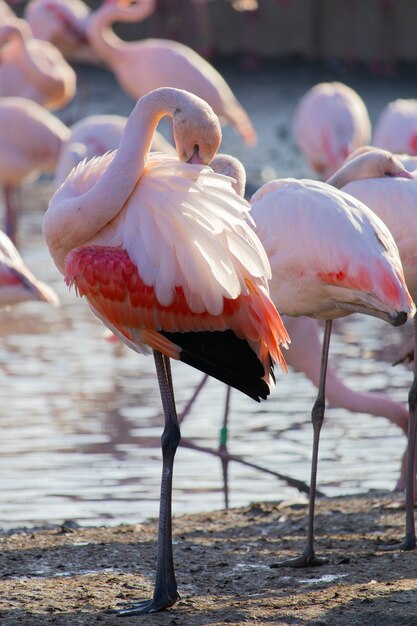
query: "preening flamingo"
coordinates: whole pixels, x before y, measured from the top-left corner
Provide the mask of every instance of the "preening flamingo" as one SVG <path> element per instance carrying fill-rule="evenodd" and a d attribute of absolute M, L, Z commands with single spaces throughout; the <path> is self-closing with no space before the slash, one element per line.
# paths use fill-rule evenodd
<path fill-rule="evenodd" d="M 404 153 L 410 155 L 417 155 L 417 99 L 398 99 L 389 103 L 381 113 L 376 123 L 373 140 L 373 144 L 378 147 L 386 149 L 394 153 Z"/>
<path fill-rule="evenodd" d="M 204 99 L 221 119 L 232 125 L 249 145 L 256 143 L 256 132 L 246 111 L 237 100 L 227 83 L 216 69 L 192 49 L 178 42 L 164 39 L 147 39 L 142 41 L 124 42 L 110 28 L 115 21 L 132 22 L 144 19 L 153 11 L 152 2 L 140 2 L 125 6 L 126 0 L 109 0 L 91 15 L 88 25 L 87 34 L 91 47 L 97 55 L 114 73 L 120 85 L 134 100 L 159 87 L 168 86 L 187 90 Z"/>
<path fill-rule="evenodd" d="M 25 264 L 19 253 L 12 242 L 3 231 L 0 230 L 0 309 L 21 302 L 29 300 L 38 300 L 48 302 L 55 305 L 59 304 L 58 298 L 54 291 L 46 284 L 36 279 L 32 273 Z"/>
<path fill-rule="evenodd" d="M 405 323 L 408 317 L 414 315 L 415 307 L 406 286 L 398 250 L 391 234 L 383 222 L 365 205 L 338 189 L 351 180 L 373 176 L 393 175 L 410 176 L 398 161 L 382 150 L 375 153 L 365 153 L 349 161 L 325 183 L 316 181 L 287 179 L 270 181 L 260 188 L 251 199 L 252 210 L 257 232 L 269 257 L 272 273 L 270 284 L 271 296 L 281 313 L 293 316 L 307 316 L 326 320 L 324 334 L 318 396 L 312 412 L 312 420 L 314 433 L 307 541 L 303 554 L 298 558 L 285 561 L 281 564 L 294 566 L 319 565 L 326 561 L 316 557 L 314 550 L 314 513 L 319 437 L 324 416 L 326 372 L 332 320 L 356 312 L 378 317 L 396 326 Z"/>
<path fill-rule="evenodd" d="M 153 598 L 118 612 L 124 616 L 158 611 L 173 605 L 178 599 L 171 546 L 171 496 L 173 460 L 180 436 L 174 401 L 169 357 L 182 360 L 257 399 L 268 397 L 273 380 L 273 361 L 286 369 L 280 348 L 289 338 L 268 295 L 267 280 L 270 274 L 267 257 L 248 220 L 248 204 L 234 192 L 228 179 L 199 164 L 212 161 L 220 142 L 220 125 L 211 108 L 199 98 L 182 90 L 161 87 L 140 99 L 129 117 L 119 148 L 114 152 L 79 165 L 56 192 L 44 217 L 43 229 L 52 257 L 69 285 L 74 284 L 79 295 L 86 297 L 94 313 L 131 348 L 139 352 L 153 350 L 165 417 L 165 427 L 162 439 L 163 467 L 156 581 Z M 176 149 L 181 160 L 159 153 L 149 154 L 155 126 L 164 115 L 172 116 Z"/>
<path fill-rule="evenodd" d="M 353 89 L 340 82 L 316 84 L 302 97 L 297 106 L 293 123 L 293 132 L 296 143 L 308 161 L 311 168 L 325 180 L 336 171 L 354 149 L 364 144 L 369 143 L 371 134 L 371 125 L 365 103 Z"/>
<path fill-rule="evenodd" d="M 26 20 L 15 18 L 0 26 L 0 97 L 11 96 L 21 96 L 32 100 L 52 110 L 63 107 L 74 97 L 76 89 L 76 74 L 56 47 L 48 42 L 35 39 Z"/>
<path fill-rule="evenodd" d="M 392 178 L 394 179 L 371 179 L 364 181 L 352 181 L 343 188 L 346 192 L 366 203 L 384 222 L 390 230 L 398 247 L 404 269 L 405 279 L 412 297 L 417 302 L 417 184 L 414 179 L 410 180 Z M 415 360 L 414 365 L 414 378 L 409 394 L 409 434 L 406 491 L 406 527 L 405 538 L 402 548 L 407 549 L 413 549 L 416 544 L 414 517 L 415 475 L 414 471 L 415 461 L 415 449 L 417 425 L 417 365 Z M 414 317 L 414 351 L 417 347 L 417 319 Z"/>
<path fill-rule="evenodd" d="M 58 48 L 65 58 L 79 62 L 98 62 L 88 43 L 86 36 L 86 27 L 91 11 L 87 4 L 81 0 L 31 0 L 25 7 L 23 16 L 29 24 L 34 36 L 38 39 L 48 41 Z"/>
<path fill-rule="evenodd" d="M 3 189 L 6 207 L 5 228 L 7 234 L 12 240 L 16 240 L 17 221 L 19 208 L 16 193 L 17 187 L 24 181 L 38 176 L 42 173 L 53 173 L 63 143 L 69 136 L 69 129 L 55 116 L 42 106 L 27 98 L 0 98 L 0 183 Z"/>
<path fill-rule="evenodd" d="M 84 159 L 90 160 L 93 156 L 99 156 L 118 147 L 127 121 L 127 117 L 116 115 L 92 115 L 80 120 L 70 127 L 70 135 L 64 143 L 61 148 L 55 172 L 55 183 L 61 184 L 73 168 Z M 172 154 L 176 154 L 173 146 L 156 130 L 152 143 L 152 150 Z"/>

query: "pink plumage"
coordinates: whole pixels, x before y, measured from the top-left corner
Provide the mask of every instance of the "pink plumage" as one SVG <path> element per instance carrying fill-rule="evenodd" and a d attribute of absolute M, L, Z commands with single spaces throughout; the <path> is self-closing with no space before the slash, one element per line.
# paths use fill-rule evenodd
<path fill-rule="evenodd" d="M 301 99 L 297 106 L 293 123 L 293 132 L 296 143 L 308 161 L 311 168 L 326 179 L 340 167 L 348 155 L 356 148 L 370 142 L 371 125 L 365 104 L 358 94 L 351 88 L 339 82 L 320 83 L 311 88 Z"/>
<path fill-rule="evenodd" d="M 34 38 L 29 26 L 24 20 L 16 18 L 7 20 L 6 24 L 0 25 L 0 96 L 21 96 L 32 100 L 52 110 L 63 107 L 74 97 L 76 88 L 76 74 L 56 47 L 48 42 L 39 40 Z"/>
<path fill-rule="evenodd" d="M 417 155 L 417 99 L 398 99 L 389 103 L 381 113 L 377 121 L 375 128 L 373 142 L 375 146 L 386 149 L 394 153 L 402 153 L 410 155 Z"/>
<path fill-rule="evenodd" d="M 88 39 L 93 50 L 101 60 L 105 62 L 114 73 L 121 87 L 131 96 L 136 99 L 157 88 L 167 86 L 183 89 L 195 94 L 206 101 L 220 118 L 233 126 L 250 146 L 256 143 L 257 135 L 248 114 L 236 98 L 227 83 L 216 69 L 192 49 L 178 42 L 164 39 L 147 39 L 142 41 L 124 42 L 111 31 L 112 24 L 116 21 L 137 21 L 143 19 L 153 12 L 153 2 L 136 3 L 126 7 L 123 0 L 113 1 L 104 4 L 91 15 L 87 31 Z"/>

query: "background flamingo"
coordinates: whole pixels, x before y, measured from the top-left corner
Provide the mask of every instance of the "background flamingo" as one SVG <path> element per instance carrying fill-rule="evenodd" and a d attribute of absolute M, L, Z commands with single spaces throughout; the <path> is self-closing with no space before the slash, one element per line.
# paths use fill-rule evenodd
<path fill-rule="evenodd" d="M 415 180 L 395 179 L 370 179 L 366 181 L 353 181 L 343 188 L 346 192 L 366 203 L 388 226 L 397 244 L 403 265 L 406 283 L 415 302 L 417 297 L 417 185 Z M 414 517 L 415 477 L 413 469 L 415 462 L 415 446 L 417 425 L 416 400 L 417 370 L 414 362 L 414 378 L 409 396 L 410 412 L 407 483 L 406 494 L 406 530 L 405 539 L 402 547 L 406 549 L 413 549 L 416 544 Z M 414 318 L 414 351 L 417 343 L 417 322 Z"/>
<path fill-rule="evenodd" d="M 322 178 L 326 179 L 336 171 L 343 163 L 349 154 L 358 147 L 370 142 L 371 126 L 366 106 L 360 96 L 351 88 L 340 82 L 320 83 L 314 86 L 302 97 L 297 106 L 293 123 L 293 132 L 296 143 L 308 161 L 311 169 L 319 174 Z"/>
<path fill-rule="evenodd" d="M 373 144 L 378 147 L 386 149 L 394 153 L 404 153 L 410 155 L 417 155 L 417 99 L 398 99 L 389 103 L 386 108 L 382 111 L 376 123 L 373 140 Z"/>
<path fill-rule="evenodd" d="M 382 175 L 386 173 L 409 176 L 400 163 L 382 151 L 361 155 L 347 162 L 326 184 L 315 181 L 287 179 L 271 181 L 259 189 L 251 199 L 252 211 L 257 227 L 257 232 L 267 252 L 272 267 L 271 296 L 281 313 L 293 316 L 310 316 L 326 320 L 324 334 L 318 396 L 312 412 L 312 419 L 314 432 L 307 540 L 304 552 L 300 557 L 285 561 L 281 564 L 294 566 L 319 565 L 326 561 L 317 558 L 314 551 L 314 509 L 319 439 L 324 416 L 326 372 L 332 320 L 356 312 L 379 317 L 396 326 L 402 324 L 416 311 L 406 287 L 398 251 L 390 232 L 379 218 L 363 204 L 333 187 L 342 187 L 351 179 Z"/>
<path fill-rule="evenodd" d="M 15 18 L 0 26 L 0 96 L 21 96 L 26 97 L 53 110 L 63 107 L 74 97 L 76 88 L 76 74 L 56 47 L 48 42 L 35 39 L 32 34 L 29 26 L 25 20 Z"/>
<path fill-rule="evenodd" d="M 38 300 L 48 302 L 55 305 L 59 304 L 58 298 L 54 291 L 46 284 L 36 279 L 32 273 L 25 264 L 19 253 L 11 241 L 4 232 L 0 230 L 0 309 L 4 307 L 28 300 Z"/>
<path fill-rule="evenodd" d="M 23 98 L 0 98 L 0 183 L 3 189 L 6 208 L 6 232 L 12 240 L 16 239 L 17 222 L 19 210 L 16 189 L 22 182 L 38 176 L 42 173 L 54 173 L 59 154 L 64 141 L 68 138 L 70 131 L 59 119 L 42 106 L 30 100 Z"/>
<path fill-rule="evenodd" d="M 24 11 L 24 17 L 29 24 L 34 36 L 38 39 L 48 41 L 58 48 L 65 58 L 78 62 L 98 62 L 88 43 L 86 36 L 86 27 L 91 11 L 88 5 L 81 0 L 30 0 Z"/>
<path fill-rule="evenodd" d="M 152 90 L 162 86 L 169 86 L 184 89 L 196 94 L 207 102 L 219 117 L 233 126 L 250 146 L 257 142 L 256 132 L 247 113 L 235 97 L 230 88 L 217 70 L 192 49 L 178 42 L 162 39 L 149 39 L 127 43 L 121 40 L 110 28 L 115 21 L 131 22 L 145 19 L 153 10 L 153 3 L 146 2 L 124 6 L 124 1 L 110 0 L 91 15 L 88 25 L 87 34 L 91 47 L 97 55 L 114 73 L 120 85 L 132 98 L 137 99 Z"/>
<path fill-rule="evenodd" d="M 220 130 L 217 118 L 205 102 L 184 91 L 166 88 L 155 91 L 139 100 L 126 125 L 118 151 L 90 161 L 74 170 L 54 196 L 44 219 L 44 234 L 52 256 L 69 284 L 75 283 L 78 294 L 86 296 L 93 310 L 126 344 L 140 353 L 153 348 L 165 417 L 165 430 L 162 438 L 163 470 L 156 584 L 153 599 L 135 604 L 118 612 L 124 616 L 163 610 L 178 600 L 171 545 L 171 497 L 174 454 L 180 437 L 173 396 L 169 357 L 180 359 L 218 378 L 258 400 L 268 395 L 273 381 L 272 360 L 286 368 L 278 345 L 287 341 L 287 335 L 276 310 L 268 296 L 266 277 L 269 273 L 268 261 L 260 243 L 247 222 L 247 204 L 232 190 L 229 180 L 199 165 L 183 164 L 174 158 L 157 153 L 149 156 L 153 132 L 161 117 L 168 114 L 172 117 L 177 151 L 184 161 L 210 162 L 220 142 Z"/>

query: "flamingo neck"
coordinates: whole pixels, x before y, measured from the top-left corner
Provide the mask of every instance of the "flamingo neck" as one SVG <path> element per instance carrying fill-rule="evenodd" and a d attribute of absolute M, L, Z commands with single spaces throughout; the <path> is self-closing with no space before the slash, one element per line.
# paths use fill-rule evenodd
<path fill-rule="evenodd" d="M 54 198 L 50 208 L 55 208 L 46 213 L 44 221 L 44 234 L 53 257 L 59 268 L 63 267 L 65 257 L 71 249 L 86 244 L 113 220 L 122 209 L 137 185 L 144 171 L 156 127 L 162 117 L 166 115 L 174 116 L 176 110 L 181 107 L 181 93 L 174 89 L 161 88 L 139 99 L 128 120 L 119 147 L 99 180 L 87 191 L 78 195 L 73 192 L 77 185 L 69 186 L 69 192 L 65 190 L 66 184 L 56 193 L 62 197 L 56 203 L 56 208 L 52 207 Z"/>
<path fill-rule="evenodd" d="M 112 27 L 115 22 L 141 22 L 154 12 L 155 5 L 154 0 L 144 0 L 131 6 L 120 6 L 112 4 L 104 4 L 101 8 L 90 15 L 87 27 L 87 35 L 91 46 L 96 54 L 111 66 L 116 56 L 130 45 L 115 34 Z"/>

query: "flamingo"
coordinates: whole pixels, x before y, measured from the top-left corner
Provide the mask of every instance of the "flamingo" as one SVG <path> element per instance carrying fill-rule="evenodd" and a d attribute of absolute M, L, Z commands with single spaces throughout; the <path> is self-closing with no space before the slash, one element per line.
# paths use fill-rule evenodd
<path fill-rule="evenodd" d="M 12 9 L 9 6 L 4 0 L 0 0 L 0 23 L 4 23 L 7 20 L 11 18 L 15 18 L 16 16 Z"/>
<path fill-rule="evenodd" d="M 408 424 L 408 412 L 405 407 L 382 394 L 372 393 L 359 393 L 349 388 L 340 380 L 329 362 L 327 369 L 325 393 L 327 401 L 350 411 L 368 413 L 378 416 L 384 416 L 399 427 L 406 433 Z M 305 374 L 317 388 L 320 384 L 320 342 L 317 320 L 310 317 L 291 317 L 287 315 L 281 315 L 291 339 L 291 343 L 286 354 L 286 361 L 287 365 Z M 218 154 L 209 165 L 216 171 L 232 177 L 235 191 L 243 197 L 245 188 L 246 174 L 243 164 L 236 158 L 229 155 Z M 368 168 L 368 173 L 403 176 L 407 176 L 399 162 L 386 153 L 380 152 L 377 158 L 376 169 Z M 227 394 L 222 429 L 223 442 L 227 439 L 229 394 Z M 405 484 L 405 461 L 406 453 L 404 453 L 401 464 L 400 475 L 396 485 L 396 489 L 403 489 Z M 206 376 L 198 386 L 192 400 L 188 404 L 181 417 L 183 420 L 189 411 L 197 395 L 206 383 Z M 226 456 L 223 460 L 223 472 L 226 478 L 228 461 Z M 280 307 L 279 294 L 277 294 L 276 307 Z M 361 148 L 356 151 L 361 154 L 366 150 Z M 273 279 L 275 267 L 272 263 Z M 369 147 L 367 151 L 375 149 Z"/>
<path fill-rule="evenodd" d="M 0 96 L 19 96 L 26 97 L 52 110 L 63 107 L 74 97 L 76 88 L 76 74 L 56 47 L 50 43 L 34 38 L 29 26 L 25 20 L 16 18 L 7 20 L 6 24 L 0 25 Z"/>
<path fill-rule="evenodd" d="M 266 398 L 273 383 L 273 361 L 286 370 L 280 346 L 286 344 L 288 337 L 280 318 L 268 295 L 267 278 L 270 274 L 267 257 L 248 221 L 248 204 L 233 191 L 229 179 L 200 164 L 212 161 L 222 137 L 218 120 L 208 105 L 195 95 L 174 88 L 160 88 L 140 98 L 130 115 L 118 150 L 79 165 L 56 192 L 44 217 L 43 232 L 53 259 L 69 285 L 74 284 L 79 295 L 86 297 L 94 313 L 131 348 L 139 352 L 153 350 L 165 418 L 165 427 L 162 439 L 163 469 L 157 555 L 156 581 L 153 598 L 120 610 L 120 615 L 134 615 L 162 610 L 176 603 L 178 596 L 172 554 L 171 529 L 171 497 L 173 461 L 180 436 L 173 394 L 169 358 L 179 359 L 215 377 L 255 399 Z M 166 114 L 172 118 L 177 152 L 181 159 L 158 153 L 149 154 L 153 133 L 160 119 Z"/>
<path fill-rule="evenodd" d="M 0 308 L 8 307 L 10 305 L 29 300 L 36 300 L 48 302 L 56 306 L 59 304 L 58 298 L 52 288 L 35 278 L 35 277 L 25 264 L 19 253 L 14 245 L 4 232 L 0 230 Z"/>
<path fill-rule="evenodd" d="M 26 7 L 23 14 L 33 33 L 34 37 L 51 43 L 58 48 L 64 57 L 72 61 L 83 62 L 98 62 L 88 43 L 86 36 L 86 27 L 91 11 L 87 4 L 81 0 L 30 0 Z"/>
<path fill-rule="evenodd" d="M 377 121 L 374 134 L 373 143 L 376 147 L 384 148 L 394 153 L 403 153 L 415 156 L 417 155 L 417 99 L 398 99 L 389 103 L 381 113 Z"/>
<path fill-rule="evenodd" d="M 54 172 L 60 151 L 64 141 L 68 138 L 70 130 L 59 119 L 42 106 L 28 99 L 16 97 L 0 98 L 0 184 L 3 189 L 6 207 L 6 233 L 12 240 L 16 241 L 18 206 L 16 195 L 16 188 L 24 181 L 35 178 L 41 173 Z"/>
<path fill-rule="evenodd" d="M 311 168 L 325 179 L 334 173 L 343 163 L 349 154 L 356 148 L 370 142 L 371 126 L 365 103 L 351 87 L 339 82 L 316 84 L 302 97 L 297 106 L 293 123 L 293 132 L 295 140 L 303 154 L 308 160 Z"/>
<path fill-rule="evenodd" d="M 125 0 L 109 0 L 91 15 L 86 34 L 94 52 L 114 73 L 122 89 L 135 99 L 161 86 L 169 86 L 187 90 L 204 99 L 221 119 L 231 124 L 243 138 L 248 145 L 254 145 L 257 139 L 256 132 L 246 111 L 237 100 L 227 83 L 216 69 L 192 49 L 178 42 L 164 39 L 149 39 L 127 43 L 121 40 L 110 28 L 115 21 L 131 22 L 145 19 L 153 10 L 153 2 L 148 1 L 131 4 Z"/>
<path fill-rule="evenodd" d="M 371 179 L 364 181 L 352 181 L 344 187 L 344 191 L 366 203 L 385 223 L 390 230 L 397 244 L 404 269 L 406 283 L 413 299 L 417 302 L 417 255 L 416 251 L 417 239 L 417 185 L 414 179 L 410 180 L 394 178 L 390 179 Z M 414 549 L 416 545 L 416 538 L 414 518 L 414 499 L 415 495 L 414 480 L 415 448 L 417 424 L 417 367 L 414 361 L 414 375 L 409 394 L 409 416 L 408 451 L 406 490 L 406 522 L 405 537 L 401 547 L 405 549 Z M 417 321 L 415 317 L 414 322 L 414 351 L 417 347 Z"/>
<path fill-rule="evenodd" d="M 333 319 L 357 312 L 380 318 L 398 327 L 415 313 L 415 307 L 406 286 L 398 250 L 386 225 L 365 205 L 339 189 L 352 180 L 387 174 L 411 177 L 398 161 L 384 151 L 374 153 L 365 153 L 349 161 L 325 183 L 317 181 L 288 179 L 270 181 L 261 187 L 251 198 L 252 214 L 256 224 L 256 231 L 266 250 L 273 271 L 270 286 L 271 298 L 277 305 L 280 313 L 292 316 L 307 316 L 325 320 L 318 394 L 312 413 L 313 433 L 313 446 L 307 539 L 302 556 L 286 560 L 278 564 L 299 567 L 322 564 L 328 561 L 314 555 L 314 514 L 319 438 L 324 416 L 327 359 Z"/>
<path fill-rule="evenodd" d="M 71 126 L 69 136 L 61 148 L 55 171 L 55 183 L 59 185 L 64 181 L 72 169 L 80 162 L 85 159 L 89 160 L 94 156 L 99 156 L 118 147 L 127 121 L 127 117 L 116 115 L 92 115 L 84 118 Z M 176 154 L 173 146 L 159 133 L 155 131 L 151 150 L 172 154 Z"/>

